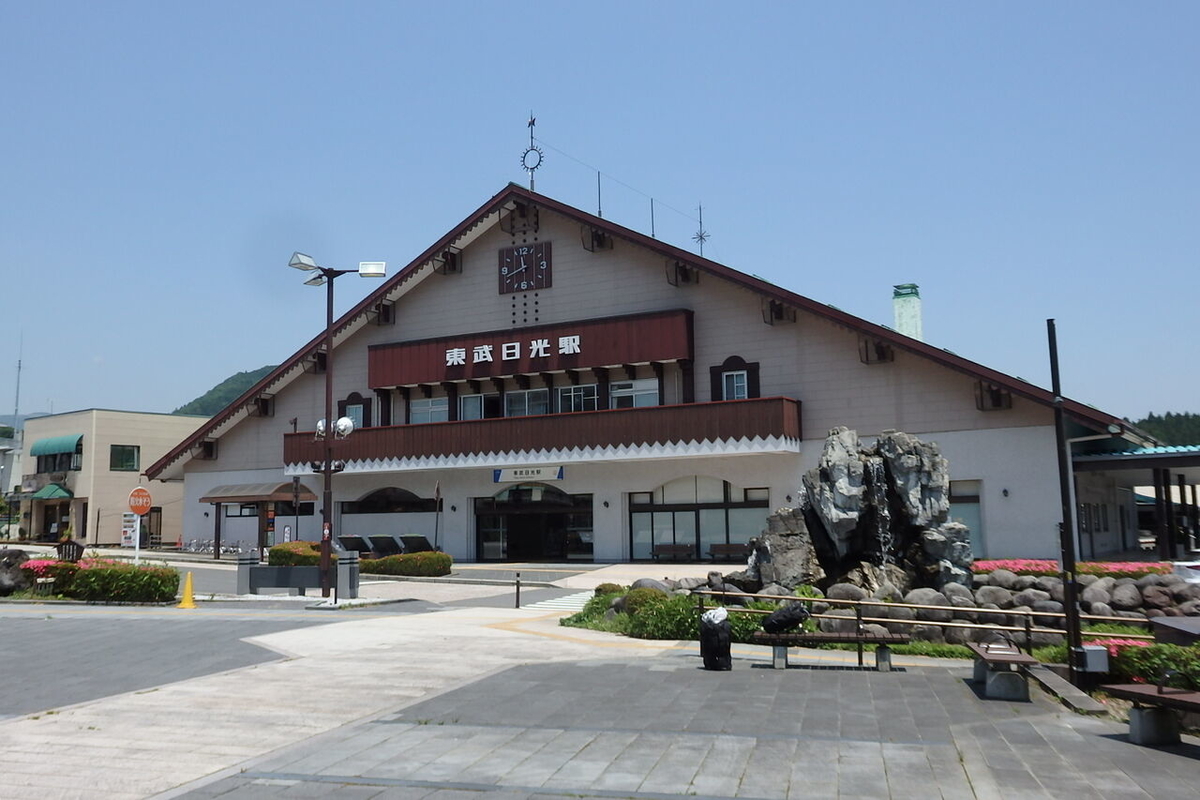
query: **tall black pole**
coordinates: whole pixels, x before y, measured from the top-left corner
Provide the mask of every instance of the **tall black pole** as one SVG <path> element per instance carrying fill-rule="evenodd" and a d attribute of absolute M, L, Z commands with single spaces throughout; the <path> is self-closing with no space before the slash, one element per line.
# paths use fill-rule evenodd
<path fill-rule="evenodd" d="M 1054 416 L 1058 459 L 1062 520 L 1059 524 L 1061 560 L 1068 652 L 1069 681 L 1078 686 L 1077 661 L 1080 656 L 1082 643 L 1080 618 L 1077 597 L 1075 544 L 1074 539 L 1073 508 L 1070 489 L 1072 472 L 1065 428 L 1064 405 L 1060 381 L 1055 323 L 1054 319 L 1048 319 L 1047 323 L 1054 401 Z"/>
<path fill-rule="evenodd" d="M 338 271 L 322 269 L 327 279 L 327 310 L 324 343 L 325 357 L 324 445 L 322 529 L 320 544 L 320 578 L 322 597 L 329 598 L 331 589 L 332 533 L 332 486 L 333 464 L 332 459 L 334 424 L 332 417 L 333 395 L 333 376 L 332 363 L 333 336 L 334 280 Z"/>

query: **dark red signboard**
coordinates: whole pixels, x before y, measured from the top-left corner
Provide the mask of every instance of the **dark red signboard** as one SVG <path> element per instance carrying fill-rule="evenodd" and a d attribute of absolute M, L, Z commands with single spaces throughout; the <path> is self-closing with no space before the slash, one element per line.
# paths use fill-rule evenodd
<path fill-rule="evenodd" d="M 378 388 L 611 366 L 690 359 L 692 355 L 692 312 L 683 310 L 585 320 L 576 322 L 503 330 L 370 347 L 368 367 L 370 388 Z"/>

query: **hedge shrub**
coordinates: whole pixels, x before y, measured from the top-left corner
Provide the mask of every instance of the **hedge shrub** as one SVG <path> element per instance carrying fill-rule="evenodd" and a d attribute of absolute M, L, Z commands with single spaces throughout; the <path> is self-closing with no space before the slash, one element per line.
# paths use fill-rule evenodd
<path fill-rule="evenodd" d="M 320 560 L 320 543 L 313 541 L 293 541 L 275 545 L 269 549 L 268 562 L 269 566 L 319 566 Z M 332 555 L 336 561 L 337 553 L 335 549 Z"/>
<path fill-rule="evenodd" d="M 644 587 L 631 590 L 625 595 L 624 604 L 624 611 L 632 616 L 636 616 L 644 609 L 652 605 L 667 601 L 669 596 L 655 589 Z"/>
<path fill-rule="evenodd" d="M 82 561 L 74 575 L 68 596 L 89 601 L 160 603 L 174 600 L 179 587 L 179 574 L 174 568 L 107 561 Z"/>
<path fill-rule="evenodd" d="M 428 551 L 393 555 L 377 559 L 360 560 L 360 572 L 366 574 L 375 574 L 409 576 L 426 576 L 430 577 L 448 575 L 451 571 L 452 559 L 450 555 L 442 552 Z"/>
<path fill-rule="evenodd" d="M 645 606 L 637 613 L 631 616 L 629 624 L 629 635 L 636 638 L 695 640 L 699 638 L 699 618 L 697 612 L 697 603 L 693 597 L 673 596 Z M 749 643 L 751 634 L 760 630 L 764 615 L 734 612 L 729 614 L 732 642 Z M 760 610 L 773 610 L 778 607 L 771 601 L 750 601 L 748 608 Z"/>
<path fill-rule="evenodd" d="M 603 583 L 595 586 L 594 595 L 596 596 L 616 594 L 622 594 L 626 591 L 626 587 L 613 583 Z"/>
<path fill-rule="evenodd" d="M 1115 657 L 1110 657 L 1110 672 L 1119 678 L 1137 683 L 1157 684 L 1163 677 L 1164 672 L 1168 670 L 1177 673 L 1167 679 L 1166 685 L 1200 692 L 1200 647 L 1165 644 L 1152 644 L 1145 646 L 1121 646 Z"/>

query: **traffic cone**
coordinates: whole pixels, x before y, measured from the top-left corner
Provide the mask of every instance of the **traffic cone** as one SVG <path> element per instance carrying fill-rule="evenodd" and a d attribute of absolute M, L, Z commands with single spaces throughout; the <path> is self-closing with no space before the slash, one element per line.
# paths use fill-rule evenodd
<path fill-rule="evenodd" d="M 176 608 L 187 609 L 194 609 L 197 607 L 194 601 L 193 584 L 193 574 L 189 571 L 186 575 L 184 587 L 182 595 L 182 599 Z"/>

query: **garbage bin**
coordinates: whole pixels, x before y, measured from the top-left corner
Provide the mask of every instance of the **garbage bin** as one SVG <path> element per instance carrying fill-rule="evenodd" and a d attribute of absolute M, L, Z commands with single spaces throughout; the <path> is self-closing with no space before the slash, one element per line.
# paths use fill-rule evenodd
<path fill-rule="evenodd" d="M 708 670 L 731 670 L 731 631 L 727 610 L 721 606 L 703 614 L 700 619 L 699 626 L 700 649 L 704 668 Z"/>

